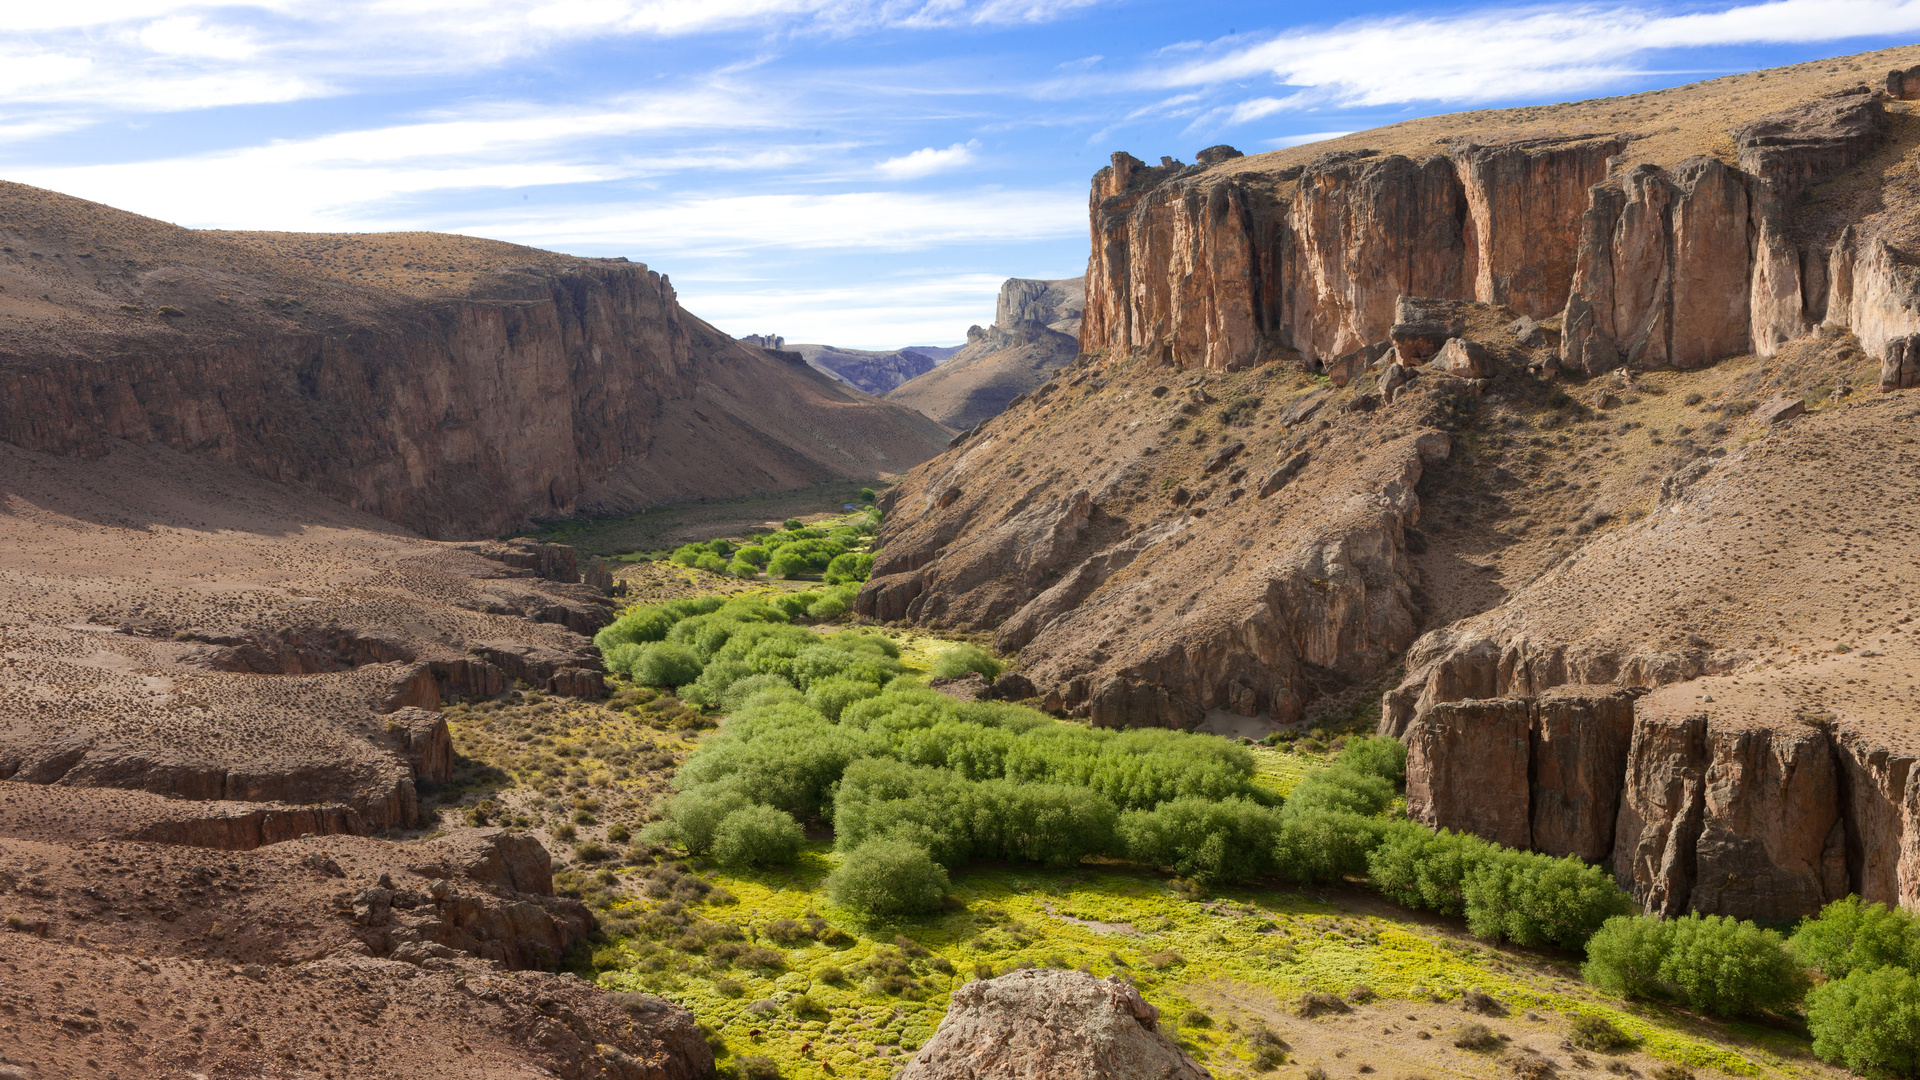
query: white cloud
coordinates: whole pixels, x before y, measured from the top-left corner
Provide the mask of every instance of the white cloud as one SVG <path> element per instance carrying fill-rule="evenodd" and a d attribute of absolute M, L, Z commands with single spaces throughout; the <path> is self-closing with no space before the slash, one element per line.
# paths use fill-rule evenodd
<path fill-rule="evenodd" d="M 671 256 L 718 257 L 771 249 L 913 251 L 948 245 L 993 245 L 1081 236 L 1085 230 L 1085 194 L 1078 189 L 956 192 L 936 195 L 883 191 L 818 195 L 756 194 L 684 198 L 661 202 L 573 205 L 516 214 L 504 213 L 448 225 L 454 231 L 564 250 L 627 254 L 647 262 Z"/>
<path fill-rule="evenodd" d="M 1287 148 L 1335 139 L 1353 133 L 1349 131 L 1327 131 L 1320 132 L 1297 134 L 1266 140 L 1266 145 L 1275 148 Z"/>
<path fill-rule="evenodd" d="M 974 152 L 979 146 L 977 139 L 964 143 L 955 143 L 944 149 L 928 147 L 876 163 L 875 170 L 881 175 L 894 180 L 918 179 L 964 166 L 976 160 Z"/>
<path fill-rule="evenodd" d="M 1371 107 L 1422 101 L 1475 102 L 1524 97 L 1557 97 L 1615 84 L 1638 73 L 1647 54 L 1674 48 L 1830 41 L 1860 36 L 1889 36 L 1920 31 L 1920 0 L 1779 0 L 1677 16 L 1641 7 L 1584 4 L 1480 9 L 1434 17 L 1367 17 L 1322 30 L 1288 32 L 1252 45 L 1235 44 L 1140 77 L 1140 83 L 1164 88 L 1214 86 L 1263 77 L 1312 92 L 1246 102 L 1219 116 L 1223 123 L 1241 123 L 1290 108 L 1324 105 Z"/>
<path fill-rule="evenodd" d="M 1003 275 L 958 274 L 897 279 L 826 288 L 746 287 L 736 283 L 674 277 L 680 300 L 689 310 L 734 336 L 767 332 L 780 334 L 790 342 L 820 343 L 860 349 L 892 349 L 912 345 L 948 345 L 962 343 L 967 326 L 990 322 Z"/>

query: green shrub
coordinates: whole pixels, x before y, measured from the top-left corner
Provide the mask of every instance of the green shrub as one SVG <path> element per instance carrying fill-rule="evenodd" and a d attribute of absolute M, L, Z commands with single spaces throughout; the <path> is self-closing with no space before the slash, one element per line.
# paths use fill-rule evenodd
<path fill-rule="evenodd" d="M 788 518 L 784 523 L 784 529 L 791 531 L 796 531 L 805 528 L 804 524 L 799 518 Z"/>
<path fill-rule="evenodd" d="M 1607 871 L 1572 856 L 1556 859 L 1542 854 L 1497 848 L 1497 853 L 1468 872 L 1463 887 L 1469 932 L 1484 939 L 1537 947 L 1551 945 L 1570 950 L 1581 949 L 1609 918 L 1632 911 L 1632 904 Z"/>
<path fill-rule="evenodd" d="M 1132 810 L 1121 816 L 1116 831 L 1127 858 L 1149 866 L 1169 867 L 1179 874 L 1205 883 L 1253 881 L 1272 869 L 1274 848 L 1282 827 L 1280 811 L 1242 799 L 1212 800 L 1195 796 L 1166 802 L 1151 810 Z"/>
<path fill-rule="evenodd" d="M 929 673 L 933 678 L 953 679 L 977 672 L 990 681 L 996 679 L 1004 669 L 1004 665 L 985 651 L 974 645 L 960 644 L 947 649 L 937 656 Z"/>
<path fill-rule="evenodd" d="M 1468 872 L 1497 849 L 1495 845 L 1470 834 L 1441 830 L 1437 833 L 1411 822 L 1392 825 L 1380 846 L 1368 854 L 1368 873 L 1375 887 L 1399 904 L 1455 916 L 1464 914 L 1466 905 L 1464 883 Z"/>
<path fill-rule="evenodd" d="M 636 683 L 649 686 L 677 687 L 693 683 L 702 675 L 703 664 L 698 655 L 689 647 L 669 642 L 656 642 L 632 647 L 634 651 L 623 668 Z"/>
<path fill-rule="evenodd" d="M 1587 943 L 1587 958 L 1582 975 L 1593 985 L 1629 998 L 1648 999 L 1673 996 L 1673 990 L 1661 981 L 1660 968 L 1671 946 L 1671 925 L 1657 916 L 1621 916 L 1609 918 Z"/>
<path fill-rule="evenodd" d="M 811 604 L 807 609 L 807 613 L 810 618 L 823 621 L 833 619 L 845 614 L 848 609 L 847 603 L 835 596 L 826 596 Z"/>
<path fill-rule="evenodd" d="M 837 675 L 813 680 L 806 692 L 806 703 L 829 719 L 837 722 L 847 705 L 878 695 L 882 690 L 877 684 Z"/>
<path fill-rule="evenodd" d="M 692 855 L 704 854 L 712 849 L 721 824 L 733 814 L 752 805 L 751 800 L 737 790 L 715 785 L 696 790 L 681 792 L 668 799 L 663 806 L 663 820 L 648 826 L 642 833 L 642 838 L 652 842 L 675 842 Z"/>
<path fill-rule="evenodd" d="M 1349 738 L 1337 762 L 1338 766 L 1360 774 L 1378 777 L 1396 785 L 1404 780 L 1407 756 L 1406 746 L 1397 739 L 1385 736 Z"/>
<path fill-rule="evenodd" d="M 881 917 L 932 912 L 942 906 L 948 885 L 947 873 L 922 848 L 906 841 L 885 838 L 869 841 L 848 853 L 841 865 L 825 879 L 824 886 L 832 901 L 869 916 Z"/>
<path fill-rule="evenodd" d="M 767 568 L 769 574 L 774 577 L 785 579 L 791 579 L 810 570 L 809 562 L 803 554 L 781 551 L 773 556 Z"/>
<path fill-rule="evenodd" d="M 803 833 L 791 815 L 771 807 L 749 805 L 726 816 L 715 832 L 712 849 L 716 862 L 731 867 L 781 865 L 793 863 L 804 841 Z"/>
<path fill-rule="evenodd" d="M 1396 795 L 1393 783 L 1382 777 L 1349 769 L 1337 764 L 1332 767 L 1310 773 L 1296 785 L 1287 800 L 1287 805 L 1298 813 L 1312 810 L 1337 812 L 1368 816 L 1379 814 L 1391 805 Z"/>
<path fill-rule="evenodd" d="M 792 691 L 797 699 L 798 693 L 786 678 L 773 674 L 758 674 L 735 680 L 720 693 L 716 703 L 723 711 L 734 712 L 743 708 L 749 699 L 765 691 L 772 690 Z"/>
<path fill-rule="evenodd" d="M 767 565 L 771 557 L 770 553 L 766 547 L 756 544 L 748 544 L 738 549 L 734 554 L 735 560 L 748 563 L 756 567 L 763 568 Z"/>
<path fill-rule="evenodd" d="M 1391 823 L 1382 818 L 1343 811 L 1318 809 L 1299 810 L 1290 802 L 1281 816 L 1282 827 L 1272 849 L 1273 864 L 1281 874 L 1297 882 L 1314 883 L 1337 881 L 1346 876 L 1363 874 L 1367 871 L 1369 853 L 1380 844 Z"/>
<path fill-rule="evenodd" d="M 871 553 L 859 552 L 846 552 L 833 558 L 826 569 L 825 578 L 829 583 L 864 582 L 870 577 L 874 563 L 874 557 Z"/>
<path fill-rule="evenodd" d="M 716 538 L 707 542 L 705 546 L 716 556 L 725 557 L 729 556 L 734 552 L 735 548 L 731 541 L 723 538 Z"/>
<path fill-rule="evenodd" d="M 720 556 L 709 553 L 698 556 L 693 565 L 701 570 L 717 574 L 726 574 L 728 570 L 728 560 Z"/>
<path fill-rule="evenodd" d="M 1661 982 L 1672 987 L 1677 998 L 1695 1010 L 1730 1017 L 1782 1010 L 1798 1001 L 1807 989 L 1807 978 L 1777 932 L 1728 917 L 1694 915 L 1671 921 L 1671 943 L 1658 971 Z"/>
<path fill-rule="evenodd" d="M 873 488 L 864 487 L 859 490 L 858 496 L 861 501 L 869 503 L 873 503 L 877 496 Z"/>
<path fill-rule="evenodd" d="M 1788 943 L 1801 963 L 1821 971 L 1828 979 L 1842 979 L 1855 971 L 1893 965 L 1920 974 L 1920 915 L 1901 909 L 1888 909 L 1883 903 L 1862 904 L 1859 897 L 1851 896 L 1827 905 L 1818 915 L 1802 921 Z"/>
<path fill-rule="evenodd" d="M 1806 1011 L 1815 1055 L 1858 1072 L 1881 1072 L 1903 1078 L 1920 1077 L 1920 976 L 1902 967 L 1858 968 L 1842 979 L 1824 984 L 1807 994 Z"/>
<path fill-rule="evenodd" d="M 756 564 L 736 558 L 727 565 L 727 572 L 736 578 L 751 579 L 758 576 L 760 569 Z"/>

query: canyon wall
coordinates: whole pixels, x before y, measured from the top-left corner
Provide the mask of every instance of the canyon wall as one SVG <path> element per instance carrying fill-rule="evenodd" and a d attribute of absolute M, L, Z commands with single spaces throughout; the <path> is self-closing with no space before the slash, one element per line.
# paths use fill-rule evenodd
<path fill-rule="evenodd" d="M 744 494 L 911 467 L 938 450 L 948 434 L 916 413 L 841 387 L 800 364 L 739 345 L 682 309 L 668 277 L 626 260 L 573 259 L 495 244 L 484 255 L 522 262 L 475 266 L 462 285 L 437 295 L 325 278 L 290 257 L 268 258 L 223 236 L 180 229 L 18 185 L 1 185 L 0 307 L 19 306 L 23 329 L 0 337 L 0 439 L 28 449 L 97 456 L 115 439 L 155 443 L 232 462 L 260 476 L 313 489 L 438 539 L 494 535 L 576 512 L 622 512 L 675 498 Z M 363 258 L 378 265 L 389 241 L 376 236 L 340 242 L 374 249 Z"/>
<path fill-rule="evenodd" d="M 1563 366 L 1592 375 L 1619 365 L 1695 367 L 1744 351 L 1766 355 L 1825 321 L 1852 328 L 1875 356 L 1894 338 L 1920 331 L 1920 283 L 1882 239 L 1796 216 L 1804 190 L 1861 162 L 1880 145 L 1889 125 L 1881 97 L 1861 90 L 1757 118 L 1732 130 L 1735 163 L 1699 154 L 1671 164 L 1621 164 L 1637 135 L 1514 135 L 1449 139 L 1443 153 L 1422 157 L 1346 149 L 1271 172 L 1213 150 L 1199 164 L 1148 166 L 1122 152 L 1094 177 L 1090 201 L 1091 251 L 1082 350 L 1130 353 L 1184 368 L 1233 371 L 1295 350 L 1311 370 L 1341 370 L 1336 360 L 1389 337 L 1397 296 L 1481 301 L 1542 321 L 1564 313 Z"/>

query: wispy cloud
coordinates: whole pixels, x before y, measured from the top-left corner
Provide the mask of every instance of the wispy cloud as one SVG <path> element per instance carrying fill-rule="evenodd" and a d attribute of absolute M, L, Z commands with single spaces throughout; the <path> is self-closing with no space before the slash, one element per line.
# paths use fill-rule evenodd
<path fill-rule="evenodd" d="M 453 231 L 560 247 L 565 250 L 623 251 L 649 260 L 665 253 L 709 258 L 771 249 L 913 251 L 951 245 L 1000 245 L 1076 236 L 1085 233 L 1085 193 L 1077 186 L 1072 189 L 1015 191 L 968 191 L 927 194 L 881 191 L 810 195 L 779 194 L 681 198 L 665 202 L 567 206 L 515 215 L 502 214 L 452 225 Z"/>
<path fill-rule="evenodd" d="M 887 159 L 876 164 L 875 171 L 882 176 L 894 180 L 918 179 L 964 166 L 976 160 L 974 151 L 980 146 L 976 139 L 965 143 L 955 143 L 944 149 L 923 148 L 904 155 Z"/>
<path fill-rule="evenodd" d="M 1324 29 L 1285 32 L 1251 44 L 1238 39 L 1166 67 L 1136 76 L 1143 85 L 1163 88 L 1210 87 L 1263 78 L 1301 91 L 1281 98 L 1263 97 L 1216 111 L 1214 119 L 1223 124 L 1243 123 L 1282 111 L 1319 106 L 1370 107 L 1429 101 L 1467 103 L 1534 97 L 1556 97 L 1617 84 L 1641 73 L 1647 56 L 1677 48 L 1825 41 L 1920 31 L 1920 0 L 1778 0 L 1677 15 L 1646 7 L 1581 4 L 1483 8 L 1438 16 L 1382 16 L 1357 19 Z"/>
<path fill-rule="evenodd" d="M 959 344 L 968 325 L 989 323 L 1003 275 L 963 273 L 943 275 L 906 275 L 886 280 L 836 286 L 799 288 L 773 283 L 704 282 L 697 279 L 675 278 L 681 299 L 708 321 L 736 335 L 757 332 L 779 333 L 792 342 L 828 343 L 853 348 L 896 348 L 909 344 Z"/>

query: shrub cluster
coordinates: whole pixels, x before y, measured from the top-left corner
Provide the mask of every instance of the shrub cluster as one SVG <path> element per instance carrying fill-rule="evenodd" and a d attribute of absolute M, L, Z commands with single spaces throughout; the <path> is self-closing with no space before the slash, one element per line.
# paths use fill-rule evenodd
<path fill-rule="evenodd" d="M 781 530 L 751 536 L 748 543 L 737 545 L 726 538 L 686 544 L 673 551 L 668 559 L 676 564 L 749 579 L 755 578 L 764 572 L 775 577 L 789 578 L 806 573 L 824 573 L 829 583 L 863 582 L 872 571 L 873 555 L 855 549 L 865 545 L 878 528 L 878 512 L 870 509 L 866 518 L 855 523 L 827 528 L 805 526 L 796 519 L 789 519 Z"/>
<path fill-rule="evenodd" d="M 1728 1017 L 1783 1011 L 1799 1000 L 1807 986 L 1806 975 L 1779 934 L 1742 919 L 1694 914 L 1668 921 L 1655 916 L 1617 916 L 1609 919 L 1590 940 L 1584 974 L 1595 985 L 1630 997 L 1674 999 L 1697 1011 Z"/>
<path fill-rule="evenodd" d="M 1507 848 L 1468 834 L 1397 824 L 1366 858 L 1373 884 L 1391 899 L 1406 906 L 1466 917 L 1470 932 L 1484 939 L 1533 946 L 1551 945 L 1572 950 L 1582 948 L 1611 919 L 1631 912 L 1631 902 L 1604 869 L 1586 864 L 1574 856 L 1559 858 Z"/>
<path fill-rule="evenodd" d="M 1788 942 L 1795 955 L 1828 979 L 1807 995 L 1806 1010 L 1816 1055 L 1858 1072 L 1880 1072 L 1899 1077 L 1920 1077 L 1920 915 L 1875 903 L 1864 905 L 1854 896 L 1829 905 L 1816 917 L 1804 921 Z"/>
<path fill-rule="evenodd" d="M 653 686 L 696 688 L 680 696 L 696 704 L 716 704 L 732 684 L 753 675 L 775 674 L 787 684 L 804 686 L 803 676 L 841 666 L 839 655 L 856 645 L 884 663 L 866 680 L 880 685 L 898 673 L 897 648 L 883 638 L 855 635 L 824 638 L 789 623 L 799 616 L 825 620 L 844 613 L 856 586 L 849 584 L 826 589 L 761 597 L 704 597 L 634 608 L 595 635 L 608 669 L 629 675 L 636 683 Z M 808 649 L 824 649 L 835 658 L 822 662 L 820 652 L 801 657 Z"/>

